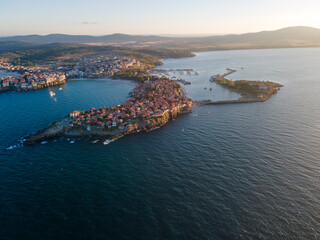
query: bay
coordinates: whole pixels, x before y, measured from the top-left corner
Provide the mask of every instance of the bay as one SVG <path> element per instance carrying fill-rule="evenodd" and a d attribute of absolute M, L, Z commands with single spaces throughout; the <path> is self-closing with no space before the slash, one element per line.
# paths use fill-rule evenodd
<path fill-rule="evenodd" d="M 73 145 L 64 139 L 53 142 L 8 150 L 6 148 L 16 143 L 19 138 L 43 128 L 74 110 L 116 105 L 125 101 L 135 84 L 129 81 L 105 80 L 72 81 L 61 87 L 24 93 L 12 92 L 0 93 L 0 235 L 5 239 L 93 239 L 135 238 L 150 239 L 156 238 L 179 239 L 312 239 L 319 239 L 320 219 L 320 147 L 320 70 L 318 66 L 320 59 L 320 48 L 303 49 L 282 49 L 227 51 L 197 53 L 194 58 L 164 60 L 164 64 L 159 68 L 191 68 L 199 72 L 199 76 L 184 76 L 193 83 L 186 87 L 190 96 L 195 99 L 208 99 L 217 100 L 236 99 L 238 95 L 209 82 L 209 77 L 213 74 L 225 72 L 226 67 L 239 70 L 229 77 L 235 80 L 239 79 L 272 81 L 284 84 L 283 88 L 266 103 L 207 106 L 194 108 L 192 114 L 183 115 L 156 131 L 127 136 L 107 145 L 93 144 L 87 139 L 77 139 Z M 49 93 L 50 89 L 56 93 L 52 98 Z M 203 88 L 212 87 L 212 92 Z"/>

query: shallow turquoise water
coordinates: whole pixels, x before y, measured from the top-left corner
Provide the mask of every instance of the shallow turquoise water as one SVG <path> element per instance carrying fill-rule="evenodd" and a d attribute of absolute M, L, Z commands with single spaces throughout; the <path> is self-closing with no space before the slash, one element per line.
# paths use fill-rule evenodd
<path fill-rule="evenodd" d="M 228 67 L 238 69 L 231 79 L 254 79 L 276 81 L 286 86 L 266 103 L 197 107 L 192 114 L 184 115 L 153 132 L 126 136 L 106 146 L 84 139 L 72 144 L 65 140 L 9 150 L 4 148 L 16 143 L 19 138 L 31 133 L 68 114 L 71 110 L 115 105 L 124 102 L 129 92 L 136 85 L 128 81 L 73 81 L 62 87 L 52 89 L 57 95 L 50 97 L 48 89 L 25 93 L 1 93 L 0 98 L 0 234 L 5 239 L 111 239 L 118 238 L 219 239 L 318 239 L 320 226 L 320 136 L 320 70 L 317 64 L 320 60 L 320 49 L 279 49 L 271 50 L 228 51 L 200 53 L 194 58 L 165 60 L 164 68 L 180 68 L 189 67 L 199 71 L 200 75 L 191 77 L 192 85 L 187 87 L 190 95 L 194 98 L 230 99 L 238 96 L 207 81 L 211 74 L 223 72 Z M 203 87 L 211 84 L 214 93 L 205 92 Z"/>

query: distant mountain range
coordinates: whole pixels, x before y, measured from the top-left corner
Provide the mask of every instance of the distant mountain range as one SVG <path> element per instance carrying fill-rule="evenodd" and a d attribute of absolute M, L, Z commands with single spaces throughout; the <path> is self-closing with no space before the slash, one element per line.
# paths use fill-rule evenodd
<path fill-rule="evenodd" d="M 81 44 L 104 45 L 143 47 L 170 48 L 181 49 L 189 49 L 193 51 L 212 50 L 239 49 L 266 48 L 295 47 L 320 47 L 320 29 L 308 27 L 289 27 L 274 31 L 266 31 L 254 33 L 249 33 L 236 35 L 234 34 L 220 36 L 198 37 L 166 37 L 150 35 L 151 36 L 136 35 L 116 34 L 101 36 L 77 35 L 53 34 L 43 36 L 39 35 L 16 36 L 0 38 L 0 50 L 7 47 L 13 50 L 25 47 L 29 48 L 39 44 L 60 43 L 76 43 Z"/>
<path fill-rule="evenodd" d="M 79 35 L 55 34 L 51 34 L 49 35 L 43 35 L 45 36 L 37 35 L 16 36 L 8 37 L 0 37 L 0 41 L 23 41 L 35 43 L 104 43 L 108 44 L 113 43 L 140 42 L 144 42 L 163 41 L 169 38 L 157 36 L 128 35 L 126 34 L 116 34 L 101 36 Z"/>

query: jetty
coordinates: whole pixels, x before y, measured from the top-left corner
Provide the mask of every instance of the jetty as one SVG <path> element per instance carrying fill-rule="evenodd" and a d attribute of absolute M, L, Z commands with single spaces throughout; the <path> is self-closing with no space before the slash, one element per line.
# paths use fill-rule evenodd
<path fill-rule="evenodd" d="M 250 103 L 262 102 L 266 102 L 269 98 L 261 98 L 243 99 L 239 98 L 241 99 L 230 100 L 220 101 L 202 100 L 197 101 L 193 101 L 193 103 L 195 106 L 198 105 L 200 106 L 205 105 L 218 105 L 233 104 Z"/>
<path fill-rule="evenodd" d="M 176 80 L 170 79 L 176 82 L 181 83 L 185 85 L 191 85 L 191 82 L 187 81 L 184 79 L 179 78 Z"/>
<path fill-rule="evenodd" d="M 209 80 L 209 81 L 214 82 L 215 79 L 223 79 L 229 75 L 230 75 L 236 72 L 237 70 L 232 69 L 228 68 L 227 69 L 226 68 L 227 72 L 223 74 L 220 74 L 212 75 L 210 79 Z"/>

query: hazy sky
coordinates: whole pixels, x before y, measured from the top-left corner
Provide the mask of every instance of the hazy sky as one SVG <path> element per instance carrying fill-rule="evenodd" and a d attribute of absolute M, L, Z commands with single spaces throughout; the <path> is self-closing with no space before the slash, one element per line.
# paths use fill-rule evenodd
<path fill-rule="evenodd" d="M 308 26 L 320 28 L 320 0 L 314 0 L 198 0 L 72 0 L 0 0 L 0 36 L 59 33 L 101 35 L 115 33 L 142 34 L 212 34 L 235 33 L 252 32 L 264 30 L 273 30 L 290 26 Z"/>

